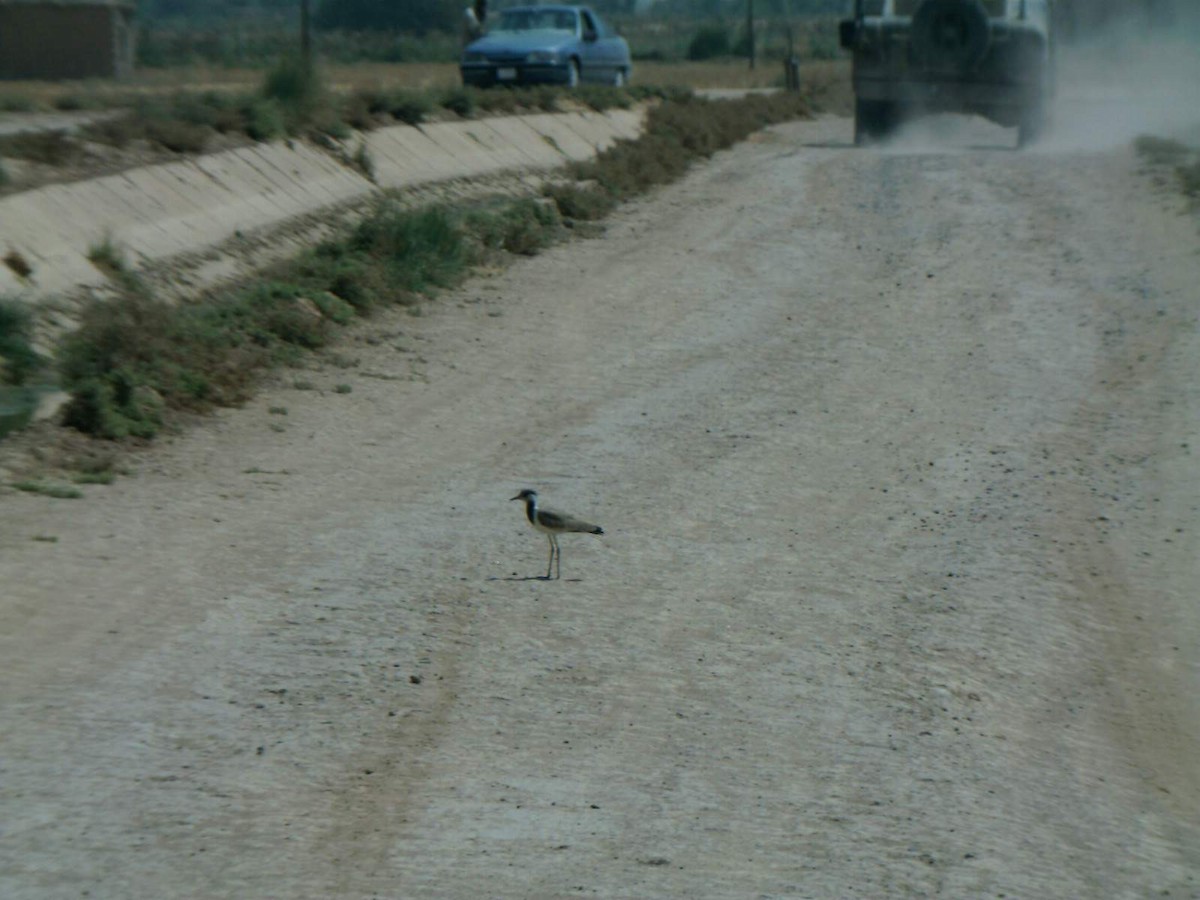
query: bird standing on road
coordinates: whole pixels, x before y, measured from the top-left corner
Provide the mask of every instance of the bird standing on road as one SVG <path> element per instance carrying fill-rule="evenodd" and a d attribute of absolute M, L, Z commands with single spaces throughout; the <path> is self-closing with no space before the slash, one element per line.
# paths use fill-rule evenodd
<path fill-rule="evenodd" d="M 606 532 L 602 528 L 556 511 L 539 507 L 537 491 L 525 489 L 509 500 L 521 500 L 525 502 L 526 516 L 533 527 L 547 535 L 550 545 L 550 557 L 545 578 L 549 581 L 552 568 L 556 570 L 556 577 L 561 578 L 561 550 L 558 543 L 558 535 L 571 532 L 602 535 Z"/>

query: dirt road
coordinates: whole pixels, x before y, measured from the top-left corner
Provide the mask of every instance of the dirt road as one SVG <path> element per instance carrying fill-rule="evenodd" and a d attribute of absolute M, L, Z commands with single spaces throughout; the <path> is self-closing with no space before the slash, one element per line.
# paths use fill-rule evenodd
<path fill-rule="evenodd" d="M 1197 233 L 1169 193 L 1152 191 L 1128 149 L 1013 154 L 1010 135 L 989 130 L 882 151 L 852 149 L 845 119 L 776 128 L 616 217 L 604 238 L 572 243 L 468 285 L 424 311 L 370 322 L 315 371 L 289 373 L 248 408 L 227 412 L 136 460 L 134 474 L 72 503 L 6 492 L 0 517 L 0 895 L 7 898 L 950 897 L 1200 897 L 1200 435 Z M 547 547 L 508 498 L 524 487 L 605 527 L 607 536 L 563 538 L 563 581 L 541 581 Z"/>

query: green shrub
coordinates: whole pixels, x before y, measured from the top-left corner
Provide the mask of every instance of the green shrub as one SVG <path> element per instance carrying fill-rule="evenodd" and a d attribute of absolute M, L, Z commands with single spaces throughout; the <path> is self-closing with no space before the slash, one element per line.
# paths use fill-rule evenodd
<path fill-rule="evenodd" d="M 337 118 L 333 100 L 317 67 L 299 56 L 290 55 L 285 57 L 266 74 L 261 92 L 264 99 L 277 103 L 289 131 L 298 130 L 314 124 L 319 130 L 328 130 Z"/>
<path fill-rule="evenodd" d="M 461 117 L 466 118 L 470 117 L 476 108 L 478 91 L 472 88 L 455 88 L 444 94 L 440 99 L 439 105 Z"/>
<path fill-rule="evenodd" d="M 757 32 L 752 32 L 743 26 L 738 32 L 736 37 L 731 46 L 731 54 L 737 57 L 748 58 L 751 53 L 751 36 L 753 33 L 756 44 L 754 49 L 757 55 L 762 55 L 763 47 Z"/>
<path fill-rule="evenodd" d="M 480 244 L 489 249 L 501 249 L 510 253 L 525 255 L 534 255 L 554 241 L 561 223 L 557 208 L 553 203 L 526 198 L 514 201 L 508 201 L 472 210 L 466 217 L 464 225 Z"/>
<path fill-rule="evenodd" d="M 562 89 L 546 85 L 529 87 L 522 92 L 523 105 L 527 108 L 549 112 L 555 112 L 560 110 L 564 93 Z"/>
<path fill-rule="evenodd" d="M 633 99 L 630 93 L 623 89 L 609 86 L 591 85 L 585 85 L 576 90 L 575 98 L 597 111 L 604 111 L 610 109 L 629 109 L 633 104 Z"/>
<path fill-rule="evenodd" d="M 1178 166 L 1177 172 L 1185 195 L 1194 200 L 1200 199 L 1200 159 L 1190 164 Z"/>
<path fill-rule="evenodd" d="M 169 114 L 171 118 L 192 124 L 211 128 L 215 126 L 218 111 L 225 106 L 223 97 L 211 91 L 201 93 L 184 91 L 173 94 L 163 112 Z"/>
<path fill-rule="evenodd" d="M 340 114 L 343 120 L 354 129 L 365 130 L 372 128 L 376 124 L 375 117 L 382 109 L 375 109 L 375 102 L 368 92 L 360 91 L 342 98 Z"/>
<path fill-rule="evenodd" d="M 123 369 L 110 372 L 106 378 L 91 377 L 72 385 L 72 399 L 64 409 L 63 424 L 86 433 L 113 440 L 129 437 L 150 438 L 155 436 L 162 427 L 163 404 L 160 397 L 149 387 L 138 383 L 133 373 Z"/>
<path fill-rule="evenodd" d="M 0 299 L 0 383 L 20 385 L 40 367 L 41 360 L 32 346 L 32 318 L 27 307 L 15 300 Z"/>
<path fill-rule="evenodd" d="M 1146 134 L 1135 137 L 1134 144 L 1136 152 L 1152 164 L 1160 165 L 1173 164 L 1178 164 L 1184 161 L 1192 152 L 1187 145 L 1177 140 Z"/>
<path fill-rule="evenodd" d="M 115 474 L 111 471 L 103 471 L 101 472 L 79 472 L 74 475 L 72 479 L 76 484 L 111 484 L 115 479 Z"/>
<path fill-rule="evenodd" d="M 179 119 L 163 118 L 165 119 L 151 119 L 146 124 L 146 137 L 174 153 L 202 153 L 212 133 L 212 128 Z"/>
<path fill-rule="evenodd" d="M 500 87 L 493 90 L 481 92 L 475 101 L 476 108 L 481 112 L 492 115 L 511 114 L 516 112 L 522 108 L 523 92 L 510 88 Z"/>
<path fill-rule="evenodd" d="M 89 261 L 110 278 L 121 291 L 138 296 L 148 296 L 149 290 L 139 274 L 129 263 L 124 250 L 114 240 L 111 234 L 106 233 L 102 240 L 89 246 L 88 257 Z"/>
<path fill-rule="evenodd" d="M 60 166 L 76 160 L 82 151 L 79 143 L 70 135 L 64 131 L 32 131 L 3 136 L 0 140 L 0 155 L 18 158 L 53 166 Z"/>
<path fill-rule="evenodd" d="M 337 326 L 383 302 L 411 303 L 418 296 L 455 283 L 477 259 L 478 247 L 534 254 L 560 233 L 560 218 L 597 219 L 622 199 L 682 174 L 693 161 L 727 146 L 766 124 L 803 115 L 807 109 L 798 94 L 785 94 L 717 102 L 699 100 L 684 92 L 658 93 L 664 100 L 649 111 L 645 136 L 636 141 L 621 141 L 589 163 L 571 167 L 577 184 L 552 186 L 545 192 L 551 200 L 494 200 L 461 212 L 438 206 L 407 211 L 394 202 L 383 204 L 344 235 L 322 243 L 250 286 L 174 307 L 157 302 L 124 263 L 110 241 L 96 246 L 92 254 L 118 268 L 120 296 L 85 307 L 78 329 L 64 341 L 59 358 L 63 386 L 72 393 L 65 421 L 82 430 L 106 437 L 151 437 L 163 427 L 168 409 L 203 409 L 244 399 L 258 370 L 273 363 L 293 361 L 308 350 L 325 346 Z M 0 334 L 16 334 L 11 325 Z"/>
<path fill-rule="evenodd" d="M 842 55 L 842 50 L 833 23 L 823 21 L 816 24 L 808 38 L 808 59 L 820 61 L 839 59 Z"/>
<path fill-rule="evenodd" d="M 29 97 L 18 95 L 0 95 L 0 111 L 7 112 L 34 112 L 37 108 L 37 103 Z"/>
<path fill-rule="evenodd" d="M 677 95 L 649 110 L 645 133 L 637 141 L 619 141 L 591 161 L 575 165 L 570 171 L 577 179 L 593 181 L 614 198 L 620 200 L 680 177 L 695 159 L 706 157 L 733 144 L 765 125 L 807 115 L 807 104 L 801 95 L 792 92 L 768 95 L 752 95 L 737 100 L 709 101 L 690 95 Z M 554 198 L 573 199 L 563 191 Z"/>
<path fill-rule="evenodd" d="M 105 105 L 102 99 L 95 91 L 85 93 L 71 93 L 60 95 L 55 99 L 53 104 L 56 109 L 63 111 L 81 111 L 99 109 Z"/>
<path fill-rule="evenodd" d="M 322 80 L 315 66 L 309 61 L 295 55 L 289 55 L 282 59 L 266 73 L 261 91 L 263 96 L 277 101 L 286 108 L 299 109 L 310 108 L 322 99 L 324 92 Z"/>
<path fill-rule="evenodd" d="M 238 292 L 216 296 L 196 304 L 170 307 L 142 294 L 126 294 L 110 300 L 95 302 L 85 309 L 78 329 L 65 340 L 60 354 L 61 381 L 73 395 L 64 419 L 69 426 L 106 438 L 151 437 L 161 427 L 165 408 L 198 409 L 242 399 L 256 369 L 271 361 L 293 359 L 298 348 L 310 349 L 322 346 L 328 338 L 330 325 L 314 302 L 302 300 L 303 289 L 288 282 L 263 282 Z"/>
<path fill-rule="evenodd" d="M 322 314 L 328 319 L 336 324 L 343 325 L 347 324 L 355 317 L 355 308 L 348 302 L 339 296 L 329 291 L 325 291 L 319 294 L 314 298 L 314 302 Z"/>
<path fill-rule="evenodd" d="M 33 274 L 34 268 L 25 257 L 18 250 L 12 249 L 6 253 L 2 259 L 3 263 L 15 274 L 22 279 L 29 279 Z"/>
<path fill-rule="evenodd" d="M 115 275 L 128 271 L 128 265 L 124 252 L 116 243 L 111 234 L 105 234 L 102 240 L 89 246 L 87 257 L 93 264 L 108 274 Z"/>
<path fill-rule="evenodd" d="M 31 481 L 22 481 L 13 483 L 14 488 L 25 492 L 38 494 L 57 499 L 77 499 L 83 496 L 82 492 L 70 486 L 52 483 Z M 57 538 L 52 538 L 50 542 L 56 542 Z M 47 540 L 42 537 L 34 539 Z"/>
<path fill-rule="evenodd" d="M 426 120 L 436 106 L 427 95 L 406 91 L 402 91 L 394 95 L 387 104 L 387 110 L 393 117 L 401 122 L 412 125 L 417 125 Z"/>
<path fill-rule="evenodd" d="M 283 137 L 287 132 L 287 124 L 283 110 L 278 101 L 271 99 L 262 99 L 251 103 L 245 110 L 246 126 L 246 132 L 248 136 L 257 141 L 265 141 Z"/>
<path fill-rule="evenodd" d="M 376 180 L 376 170 L 374 160 L 369 150 L 365 141 L 360 141 L 354 154 L 351 159 L 356 169 L 362 173 L 367 179 L 373 182 Z"/>
<path fill-rule="evenodd" d="M 131 141 L 144 138 L 146 131 L 145 122 L 140 116 L 130 113 L 87 124 L 81 129 L 81 133 L 89 140 L 119 148 L 127 146 Z"/>
<path fill-rule="evenodd" d="M 328 241 L 300 258 L 293 264 L 291 276 L 315 294 L 327 292 L 346 302 L 358 313 L 365 313 L 380 303 L 382 296 L 372 272 L 363 256 L 351 253 L 343 241 Z"/>
<path fill-rule="evenodd" d="M 617 204 L 616 198 L 610 193 L 596 186 L 583 187 L 573 184 L 549 186 L 545 192 L 555 203 L 561 216 L 567 219 L 590 221 L 601 219 L 610 213 Z"/>
<path fill-rule="evenodd" d="M 727 29 L 719 25 L 702 26 L 695 34 L 688 46 L 687 53 L 687 59 L 695 61 L 701 61 L 730 55 L 731 51 L 730 37 Z"/>
<path fill-rule="evenodd" d="M 555 240 L 556 234 L 561 222 L 556 205 L 529 199 L 523 199 L 511 204 L 505 215 L 505 228 L 502 241 L 503 249 L 511 253 L 525 255 L 535 255 Z"/>
<path fill-rule="evenodd" d="M 436 206 L 413 211 L 387 207 L 358 224 L 347 244 L 351 249 L 368 255 L 380 264 L 398 291 L 411 294 L 450 284 L 460 275 L 467 261 L 467 252 L 463 234 L 446 208 Z"/>
<path fill-rule="evenodd" d="M 1178 140 L 1150 135 L 1141 135 L 1134 140 L 1134 147 L 1137 153 L 1151 165 L 1158 166 L 1173 167 L 1181 189 L 1186 196 L 1194 200 L 1200 197 L 1200 150 Z"/>
<path fill-rule="evenodd" d="M 249 126 L 248 103 L 240 106 L 233 105 L 220 107 L 215 111 L 213 124 L 213 128 L 221 134 L 249 133 Z"/>

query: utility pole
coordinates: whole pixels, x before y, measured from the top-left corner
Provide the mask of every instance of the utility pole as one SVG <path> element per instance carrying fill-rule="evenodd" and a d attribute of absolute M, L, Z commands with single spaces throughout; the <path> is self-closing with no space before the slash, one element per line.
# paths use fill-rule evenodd
<path fill-rule="evenodd" d="M 749 63 L 749 67 L 751 70 L 755 69 L 756 58 L 755 47 L 754 16 L 754 0 L 747 0 L 747 40 Z"/>
<path fill-rule="evenodd" d="M 306 69 L 311 69 L 312 63 L 312 42 L 310 12 L 310 0 L 300 0 L 300 46 L 302 63 Z"/>

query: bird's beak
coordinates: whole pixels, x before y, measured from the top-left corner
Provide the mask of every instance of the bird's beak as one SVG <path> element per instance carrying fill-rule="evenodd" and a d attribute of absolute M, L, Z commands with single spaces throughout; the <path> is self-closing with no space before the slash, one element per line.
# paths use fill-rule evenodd
<path fill-rule="evenodd" d="M 510 502 L 512 501 L 521 499 L 521 497 L 522 496 L 518 495 L 511 498 L 510 497 Z"/>

